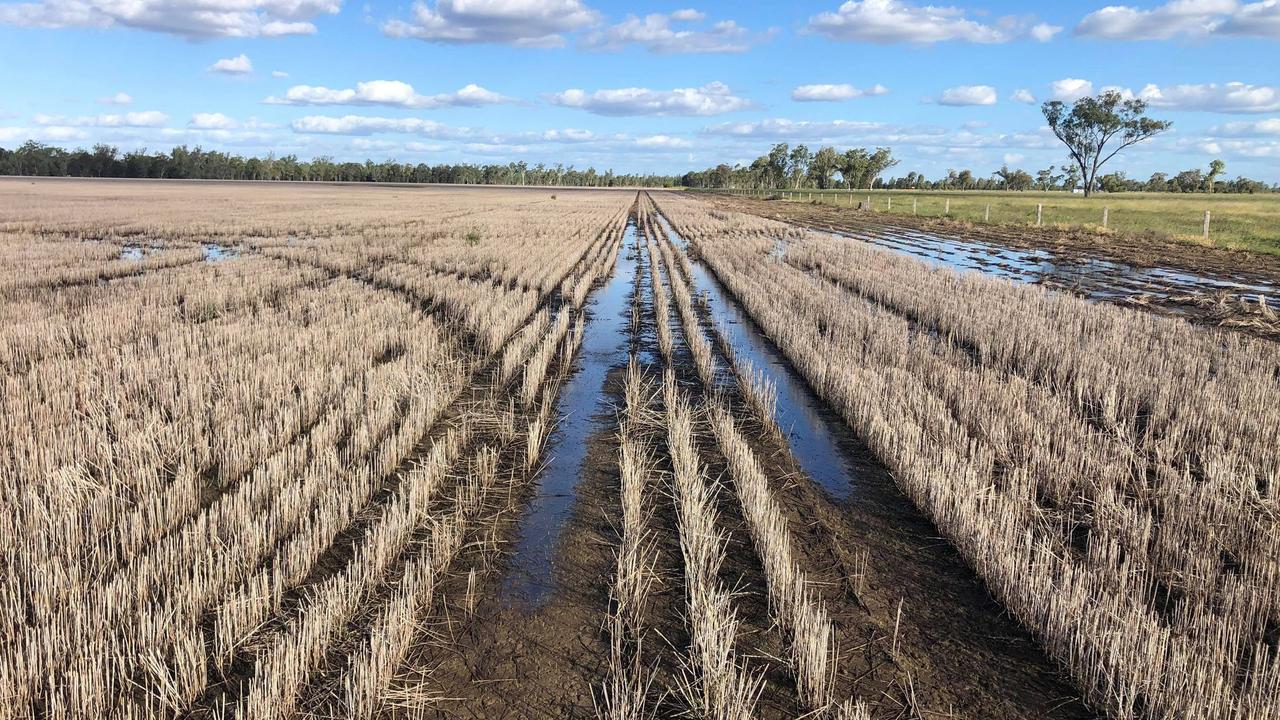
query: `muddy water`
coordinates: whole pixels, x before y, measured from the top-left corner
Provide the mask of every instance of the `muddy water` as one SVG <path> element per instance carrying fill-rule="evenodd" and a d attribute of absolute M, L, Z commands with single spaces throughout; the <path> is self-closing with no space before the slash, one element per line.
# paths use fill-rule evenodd
<path fill-rule="evenodd" d="M 812 391 L 773 342 L 764 336 L 745 311 L 728 293 L 702 261 L 691 259 L 695 293 L 707 295 L 712 317 L 740 359 L 747 360 L 773 384 L 777 391 L 776 422 L 787 435 L 791 452 L 803 470 L 837 500 L 848 498 L 855 485 L 855 470 L 839 444 L 843 423 Z M 687 243 L 660 213 L 657 218 L 668 236 L 682 250 L 687 250 Z"/>
<path fill-rule="evenodd" d="M 1261 297 L 1271 307 L 1280 309 L 1280 286 L 1232 278 L 1222 278 L 1168 268 L 1142 268 L 1123 263 L 1087 257 L 1064 255 L 1047 250 L 1022 250 L 984 241 L 959 239 L 916 230 L 886 226 L 875 226 L 861 231 L 842 231 L 833 233 L 841 237 L 863 241 L 916 257 L 935 267 L 977 272 L 1018 282 L 1040 284 L 1075 290 L 1092 299 L 1107 300 L 1143 294 L 1162 298 L 1191 293 L 1215 294 L 1225 292 L 1240 300 L 1257 303 Z"/>
<path fill-rule="evenodd" d="M 577 487 L 587 456 L 588 438 L 615 425 L 616 409 L 606 400 L 605 381 L 611 370 L 627 366 L 630 348 L 630 307 L 638 264 L 636 227 L 630 222 L 625 230 L 624 243 L 613 272 L 603 286 L 594 291 L 587 302 L 583 344 L 571 374 L 562 386 L 554 416 L 560 420 L 548 440 L 546 455 L 549 459 L 538 478 L 538 486 L 522 520 L 510 571 L 504 579 L 502 590 L 504 597 L 535 607 L 547 599 L 552 587 L 552 568 L 557 540 L 575 502 Z"/>

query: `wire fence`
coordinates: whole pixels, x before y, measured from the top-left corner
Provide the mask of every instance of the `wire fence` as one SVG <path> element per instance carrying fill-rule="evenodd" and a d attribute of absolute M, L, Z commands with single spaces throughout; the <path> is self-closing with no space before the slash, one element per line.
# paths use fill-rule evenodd
<path fill-rule="evenodd" d="M 1242 212 L 1232 213 L 1195 205 L 1206 196 L 1172 196 L 1167 198 L 1097 197 L 1086 199 L 1079 195 L 1064 193 L 1057 199 L 1049 193 L 1039 193 L 1029 197 L 1016 193 L 945 193 L 876 191 L 871 193 L 851 191 L 724 189 L 715 192 L 752 197 L 827 204 L 873 212 L 899 215 L 955 219 L 976 223 L 1034 226 L 1080 227 L 1127 232 L 1152 231 L 1170 235 L 1215 240 L 1220 235 L 1231 239 L 1249 235 L 1257 220 Z"/>

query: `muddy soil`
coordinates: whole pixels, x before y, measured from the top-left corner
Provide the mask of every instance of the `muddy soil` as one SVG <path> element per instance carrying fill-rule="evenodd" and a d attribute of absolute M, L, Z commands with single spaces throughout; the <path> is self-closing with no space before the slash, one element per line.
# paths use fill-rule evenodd
<path fill-rule="evenodd" d="M 721 387 L 762 464 L 791 527 L 797 556 L 839 628 L 839 695 L 865 699 L 876 718 L 1093 718 L 1075 691 L 1030 635 L 1011 620 L 927 519 L 898 490 L 890 474 L 827 407 L 780 435 L 751 414 L 734 386 Z M 621 406 L 625 363 L 634 356 L 648 381 L 658 383 L 665 368 L 657 348 L 649 261 L 643 247 L 628 243 L 618 261 L 629 290 L 628 305 L 636 310 L 624 345 L 603 381 L 568 509 L 553 538 L 551 559 L 535 592 L 513 578 L 529 571 L 519 547 L 537 491 L 533 482 L 511 498 L 510 507 L 441 589 L 442 602 L 423 623 L 424 642 L 398 687 L 404 716 L 435 718 L 593 718 L 609 655 L 606 623 L 620 531 L 617 414 Z M 739 652 L 766 680 L 756 716 L 769 720 L 804 717 L 787 663 L 785 640 L 770 618 L 764 576 L 713 435 L 703 417 L 696 437 L 709 480 L 719 485 L 719 522 L 728 542 L 720 582 L 738 590 L 734 603 L 740 618 Z M 688 645 L 679 540 L 664 434 L 659 426 L 646 435 L 657 461 L 655 485 L 649 490 L 656 581 L 644 622 L 651 635 L 644 648 L 645 663 L 656 670 L 651 699 L 660 718 L 678 716 L 685 708 L 676 691 Z M 700 382 L 672 304 L 673 370 L 683 391 L 699 404 L 712 400 Z M 816 421 L 835 439 L 836 466 L 821 483 L 805 471 L 801 457 Z M 733 342 L 773 347 L 745 315 L 737 315 Z M 702 330 L 712 331 L 713 310 L 703 309 Z M 729 295 L 716 298 L 722 309 L 738 311 Z M 849 493 L 825 486 L 835 478 L 848 485 Z M 773 363 L 772 372 L 796 372 L 783 361 Z M 727 366 L 727 356 L 717 351 L 717 363 Z"/>
<path fill-rule="evenodd" d="M 990 718 L 1095 718 L 1054 662 L 1043 653 L 1032 636 L 1004 613 L 979 579 L 929 521 L 899 490 L 889 472 L 821 399 L 812 393 L 794 368 L 700 261 L 693 261 L 695 291 L 709 291 L 713 305 L 702 315 L 703 329 L 710 334 L 721 317 L 734 318 L 727 337 L 738 357 L 767 357 L 773 381 L 804 397 L 791 401 L 812 411 L 794 414 L 782 437 L 749 413 L 735 386 L 720 388 L 740 411 L 737 416 L 787 514 L 795 545 L 809 578 L 821 587 L 823 597 L 840 631 L 842 687 L 868 701 L 877 717 L 924 716 Z M 835 437 L 835 449 L 819 447 L 821 473 L 839 476 L 849 490 L 831 491 L 832 479 L 818 483 L 809 471 L 814 436 Z M 661 225 L 679 247 L 684 245 L 665 221 Z M 828 452 L 838 453 L 838 463 L 825 458 Z M 728 365 L 728 358 L 717 352 L 719 362 Z"/>
<path fill-rule="evenodd" d="M 430 644 L 412 663 L 419 675 L 406 682 L 406 706 L 418 708 L 420 718 L 595 718 L 593 690 L 605 676 L 608 659 L 608 642 L 604 626 L 618 534 L 614 524 L 619 515 L 616 435 L 600 431 L 589 438 L 572 508 L 556 542 L 554 561 L 535 599 L 513 594 L 507 582 L 515 566 L 514 542 L 518 536 L 520 513 L 514 512 L 493 528 L 493 546 L 500 551 L 474 560 L 481 580 L 472 590 L 468 573 L 456 576 L 440 595 L 448 600 L 431 621 L 432 633 L 440 642 Z M 608 395 L 620 398 L 620 373 L 610 374 Z M 514 506 L 528 506 L 529 496 L 515 498 Z M 472 613 L 466 606 L 468 596 L 479 599 Z"/>
<path fill-rule="evenodd" d="M 701 197 L 706 203 L 876 244 L 924 259 L 931 264 L 1037 284 L 1089 298 L 1181 317 L 1202 325 L 1228 328 L 1274 340 L 1280 340 L 1280 256 L 1194 245 L 1153 235 L 1098 233 L 1080 229 L 986 226 L 956 220 L 870 213 L 824 204 L 764 200 L 735 196 L 708 194 Z"/>

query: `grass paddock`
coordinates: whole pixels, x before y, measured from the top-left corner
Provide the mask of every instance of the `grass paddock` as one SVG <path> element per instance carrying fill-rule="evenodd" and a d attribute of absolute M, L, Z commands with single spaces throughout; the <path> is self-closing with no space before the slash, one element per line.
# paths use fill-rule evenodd
<path fill-rule="evenodd" d="M 977 223 L 1036 225 L 1038 206 L 1043 206 L 1041 220 L 1045 226 L 1081 227 L 1093 230 L 1102 229 L 1105 211 L 1108 230 L 1133 233 L 1153 232 L 1191 243 L 1280 254 L 1280 195 L 1131 193 L 1099 194 L 1090 197 L 1062 192 L 951 191 L 913 191 L 782 190 L 776 191 L 736 191 L 742 194 L 781 195 L 784 199 L 856 206 L 869 199 L 876 212 L 937 217 L 945 216 Z M 1203 237 L 1204 212 L 1210 212 L 1209 240 Z"/>

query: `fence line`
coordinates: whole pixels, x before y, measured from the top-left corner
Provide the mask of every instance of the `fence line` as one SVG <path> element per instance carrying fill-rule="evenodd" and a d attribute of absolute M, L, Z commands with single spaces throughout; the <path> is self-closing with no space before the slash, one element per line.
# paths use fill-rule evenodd
<path fill-rule="evenodd" d="M 778 199 L 790 201 L 831 204 L 864 211 L 906 214 L 905 206 L 900 203 L 898 212 L 893 209 L 893 196 L 885 193 L 883 202 L 878 208 L 873 195 L 866 195 L 864 200 L 859 200 L 855 191 L 824 192 L 807 190 L 723 188 L 719 189 L 700 189 L 699 192 L 715 192 L 747 197 Z M 938 198 L 936 194 L 913 198 L 910 207 L 910 215 L 917 216 L 947 217 L 991 224 L 1025 224 L 1041 227 L 1047 224 L 1054 225 L 1054 218 L 1046 211 L 1044 203 L 1036 203 L 1033 216 L 1028 208 L 1024 218 L 1021 208 L 1005 208 L 1003 211 L 1007 218 L 1011 213 L 1015 218 L 992 221 L 992 207 L 989 201 L 981 211 L 981 216 L 958 218 L 952 213 L 951 197 Z M 1091 225 L 1104 229 L 1112 230 L 1113 220 L 1110 206 L 1105 205 L 1098 209 L 1098 222 L 1080 221 L 1081 210 L 1067 210 L 1064 214 L 1071 217 L 1059 219 L 1061 223 L 1072 226 Z M 1203 213 L 1199 234 L 1206 240 L 1210 239 L 1212 214 L 1207 208 Z M 931 215 L 920 200 L 942 199 L 939 213 Z M 1193 227 L 1194 220 L 1188 217 L 1188 231 Z"/>

